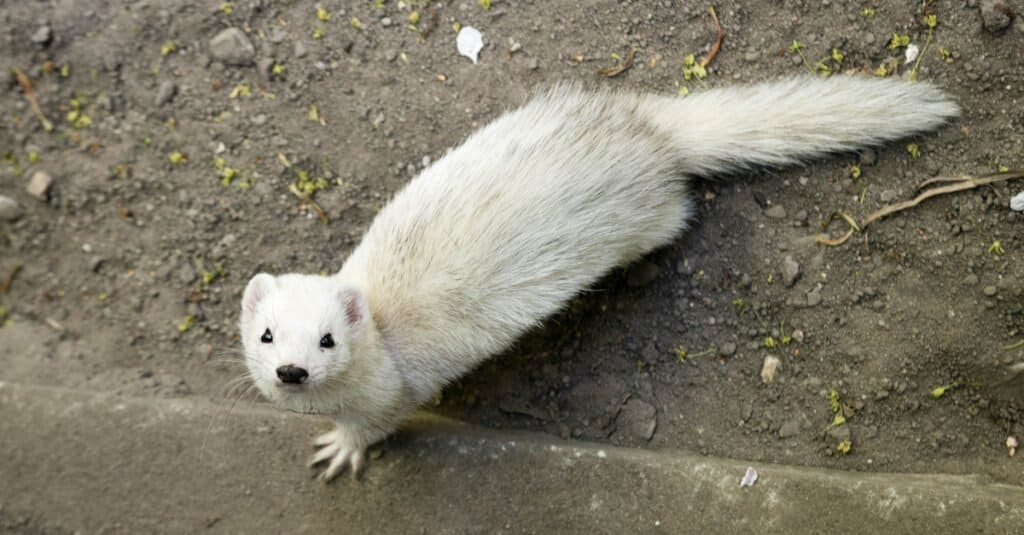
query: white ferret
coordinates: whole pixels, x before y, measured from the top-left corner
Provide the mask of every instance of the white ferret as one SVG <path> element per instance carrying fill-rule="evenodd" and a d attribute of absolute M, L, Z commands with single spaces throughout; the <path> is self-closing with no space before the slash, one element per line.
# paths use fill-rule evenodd
<path fill-rule="evenodd" d="M 241 332 L 247 366 L 259 391 L 283 409 L 332 416 L 337 429 L 318 438 L 312 464 L 329 462 L 321 477 L 328 481 L 347 467 L 359 472 L 368 446 L 390 435 L 409 415 L 451 381 L 502 350 L 604 274 L 672 241 L 686 227 L 694 211 L 690 197 L 691 178 L 761 165 L 779 166 L 935 129 L 958 114 L 958 107 L 932 84 L 835 75 L 829 79 L 805 78 L 709 91 L 685 98 L 585 91 L 573 86 L 557 86 L 492 122 L 417 176 L 379 213 L 360 244 L 335 276 L 256 274 L 247 285 L 242 299 Z"/>

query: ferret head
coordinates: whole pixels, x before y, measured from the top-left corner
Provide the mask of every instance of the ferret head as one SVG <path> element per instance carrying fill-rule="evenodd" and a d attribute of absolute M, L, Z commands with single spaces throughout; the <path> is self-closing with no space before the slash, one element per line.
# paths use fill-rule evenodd
<path fill-rule="evenodd" d="M 284 409 L 308 413 L 337 412 L 341 408 L 346 382 L 359 379 L 350 376 L 362 348 L 371 340 L 373 327 L 364 292 L 356 287 L 341 285 L 334 279 L 322 276 L 289 274 L 275 277 L 267 274 L 258 274 L 250 280 L 243 295 L 241 317 L 241 332 L 246 364 L 256 387 L 266 397 Z"/>

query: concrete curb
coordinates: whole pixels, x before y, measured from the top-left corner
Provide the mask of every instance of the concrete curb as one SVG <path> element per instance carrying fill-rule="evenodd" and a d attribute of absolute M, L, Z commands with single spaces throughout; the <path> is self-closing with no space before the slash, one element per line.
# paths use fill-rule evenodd
<path fill-rule="evenodd" d="M 328 426 L 322 419 L 291 415 L 254 406 L 228 408 L 195 399 L 136 399 L 56 388 L 0 383 L 0 518 L 20 518 L 43 531 L 121 532 L 374 533 L 917 533 L 1019 533 L 1024 525 L 1024 489 L 960 476 L 851 473 L 799 467 L 755 465 L 761 477 L 752 488 L 738 487 L 747 463 L 668 452 L 621 449 L 557 440 L 549 436 L 478 429 L 430 417 L 420 418 L 387 444 L 387 454 L 373 462 L 360 482 L 344 477 L 327 487 L 312 479 L 304 466 L 310 438 Z"/>

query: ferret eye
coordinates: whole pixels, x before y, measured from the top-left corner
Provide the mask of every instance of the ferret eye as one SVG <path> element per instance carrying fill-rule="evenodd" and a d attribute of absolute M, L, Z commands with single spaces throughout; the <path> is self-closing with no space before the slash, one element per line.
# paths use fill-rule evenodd
<path fill-rule="evenodd" d="M 329 334 L 324 335 L 320 341 L 319 344 L 321 348 L 329 349 L 335 346 L 335 342 L 331 334 L 327 333 Z"/>
<path fill-rule="evenodd" d="M 268 344 L 273 342 L 273 337 L 269 328 L 267 328 L 262 335 L 260 339 L 261 342 L 264 343 Z"/>

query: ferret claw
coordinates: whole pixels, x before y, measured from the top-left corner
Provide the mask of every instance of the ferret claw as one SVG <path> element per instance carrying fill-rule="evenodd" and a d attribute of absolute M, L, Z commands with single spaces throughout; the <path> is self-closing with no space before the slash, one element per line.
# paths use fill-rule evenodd
<path fill-rule="evenodd" d="M 317 437 L 314 441 L 314 446 L 321 448 L 314 455 L 308 464 L 311 468 L 329 461 L 327 466 L 317 477 L 326 483 L 331 481 L 344 471 L 347 467 L 351 467 L 353 477 L 358 477 L 364 465 L 364 450 L 348 443 L 345 439 L 345 435 L 340 430 L 335 430 Z"/>

